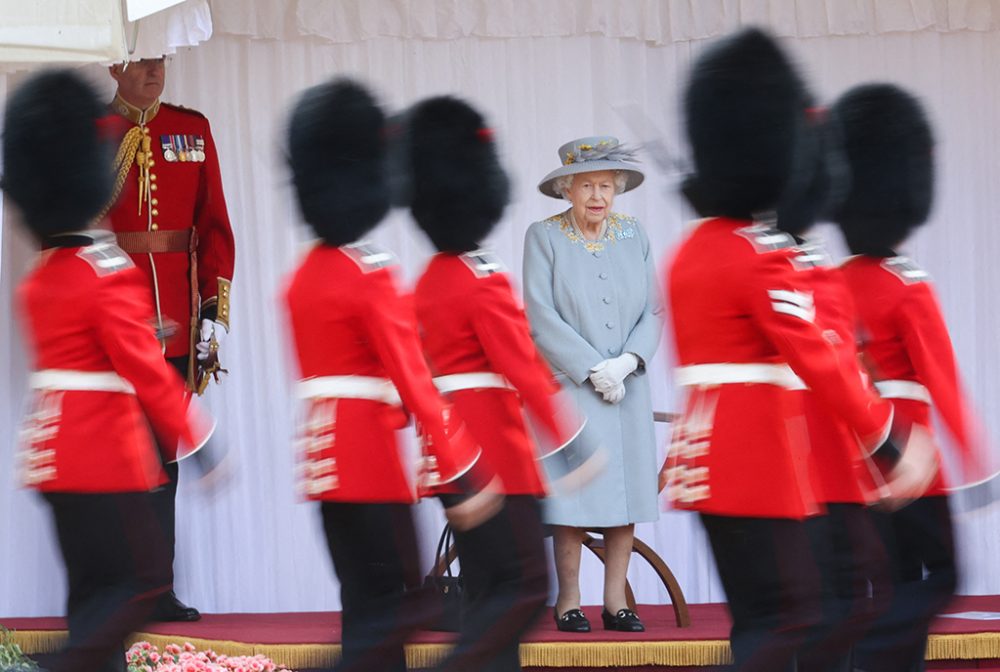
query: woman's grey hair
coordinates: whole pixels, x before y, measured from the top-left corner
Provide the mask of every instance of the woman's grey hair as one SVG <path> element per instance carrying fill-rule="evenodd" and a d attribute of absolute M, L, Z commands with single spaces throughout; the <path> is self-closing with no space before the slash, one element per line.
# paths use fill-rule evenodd
<path fill-rule="evenodd" d="M 583 173 L 575 173 L 577 174 L 564 175 L 557 177 L 553 182 L 553 191 L 561 196 L 564 200 L 569 200 L 567 194 L 572 184 L 574 177 Z M 615 193 L 620 194 L 624 192 L 627 185 L 628 176 L 625 171 L 619 170 L 614 170 Z"/>

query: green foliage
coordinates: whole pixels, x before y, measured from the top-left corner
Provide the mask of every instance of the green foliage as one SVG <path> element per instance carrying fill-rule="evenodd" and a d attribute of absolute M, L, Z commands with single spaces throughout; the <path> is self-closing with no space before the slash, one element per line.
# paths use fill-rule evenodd
<path fill-rule="evenodd" d="M 33 672 L 39 669 L 37 664 L 25 655 L 20 648 L 18 644 L 14 641 L 12 633 L 4 626 L 0 624 L 0 672 Z"/>

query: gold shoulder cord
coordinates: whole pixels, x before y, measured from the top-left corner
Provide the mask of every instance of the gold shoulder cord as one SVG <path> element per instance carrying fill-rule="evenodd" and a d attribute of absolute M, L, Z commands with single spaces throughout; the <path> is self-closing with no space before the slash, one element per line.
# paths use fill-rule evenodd
<path fill-rule="evenodd" d="M 151 156 L 151 139 L 148 133 L 148 128 L 129 130 L 140 130 L 141 136 L 139 143 L 139 147 L 135 150 L 134 161 L 138 168 L 138 215 L 142 215 L 142 210 L 143 202 L 148 200 L 149 192 L 149 167 Z"/>
<path fill-rule="evenodd" d="M 140 197 L 139 205 L 141 213 L 141 205 L 143 200 L 144 178 L 143 171 L 149 169 L 143 167 L 149 154 L 149 137 L 143 138 L 141 127 L 135 126 L 126 133 L 117 151 L 114 161 L 114 169 L 116 173 L 116 178 L 111 197 L 106 205 L 94 220 L 99 221 L 105 217 L 118 199 L 128 173 L 138 158 L 140 164 Z M 140 153 L 143 157 L 139 159 Z"/>

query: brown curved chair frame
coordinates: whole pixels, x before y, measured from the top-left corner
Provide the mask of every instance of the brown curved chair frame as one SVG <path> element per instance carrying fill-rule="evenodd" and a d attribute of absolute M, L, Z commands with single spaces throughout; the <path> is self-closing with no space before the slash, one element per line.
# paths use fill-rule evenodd
<path fill-rule="evenodd" d="M 664 586 L 671 600 L 677 627 L 690 627 L 690 617 L 687 603 L 682 591 L 675 577 L 667 565 L 655 551 L 638 538 L 634 538 L 632 551 L 645 560 L 654 570 Z M 604 539 L 593 535 L 602 533 L 601 529 L 587 529 L 584 535 L 583 545 L 587 548 L 603 563 L 605 559 Z M 630 609 L 636 609 L 636 601 L 630 584 L 626 579 L 626 600 Z"/>
<path fill-rule="evenodd" d="M 687 603 L 679 584 L 668 566 L 654 550 L 638 538 L 633 538 L 632 550 L 651 566 L 664 586 L 670 598 L 678 627 L 690 627 L 690 617 Z M 603 564 L 605 560 L 605 549 L 603 537 L 594 536 L 594 534 L 603 534 L 601 529 L 587 529 L 584 534 L 583 543 Z M 446 569 L 458 556 L 453 544 L 446 552 L 444 557 L 436 557 L 433 573 L 437 576 L 443 575 Z M 661 412 L 654 412 L 654 422 L 672 423 L 676 418 L 676 414 Z M 626 579 L 626 598 L 629 608 L 636 609 L 634 592 Z"/>
<path fill-rule="evenodd" d="M 670 598 L 675 615 L 675 620 L 678 627 L 690 627 L 690 618 L 688 606 L 682 590 L 673 574 L 667 565 L 655 551 L 638 538 L 634 538 L 632 551 L 645 560 L 653 569 L 661 581 Z M 605 548 L 603 539 L 593 535 L 602 533 L 601 529 L 589 529 L 585 531 L 583 544 L 603 563 L 605 559 Z M 663 412 L 653 412 L 654 422 L 670 423 L 676 420 L 678 414 Z M 630 609 L 635 609 L 636 605 L 633 590 L 626 579 L 626 599 Z"/>

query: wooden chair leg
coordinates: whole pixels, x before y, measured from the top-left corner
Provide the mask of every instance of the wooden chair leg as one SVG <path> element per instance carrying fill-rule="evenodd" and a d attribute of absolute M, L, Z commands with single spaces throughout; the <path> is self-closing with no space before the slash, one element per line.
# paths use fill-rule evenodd
<path fill-rule="evenodd" d="M 682 591 L 675 577 L 667 565 L 654 550 L 638 538 L 633 538 L 633 551 L 647 562 L 654 570 L 667 591 L 675 614 L 675 620 L 678 627 L 690 627 L 689 609 Z M 584 536 L 583 544 L 603 562 L 605 561 L 605 547 L 603 538 L 596 537 L 587 531 Z M 626 579 L 626 598 L 629 608 L 635 610 L 636 606 L 635 597 L 630 584 Z"/>
<path fill-rule="evenodd" d="M 666 589 L 671 600 L 676 622 L 678 627 L 690 627 L 690 617 L 687 603 L 679 584 L 669 568 L 659 555 L 637 537 L 633 539 L 633 551 L 651 565 Z"/>

